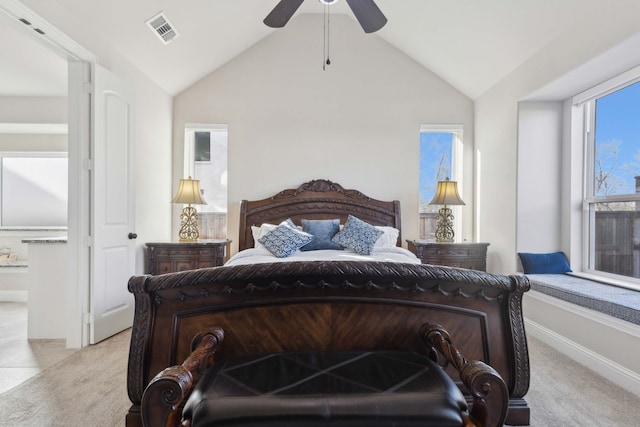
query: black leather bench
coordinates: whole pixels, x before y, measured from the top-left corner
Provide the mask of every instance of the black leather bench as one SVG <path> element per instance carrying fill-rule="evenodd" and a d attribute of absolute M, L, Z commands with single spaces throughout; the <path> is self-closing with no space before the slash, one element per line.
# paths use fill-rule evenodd
<path fill-rule="evenodd" d="M 427 324 L 420 333 L 432 349 L 431 357 L 409 351 L 300 351 L 260 354 L 245 354 L 214 362 L 193 387 L 202 364 L 209 365 L 216 348 L 222 340 L 223 334 L 221 328 L 204 333 L 197 339 L 194 352 L 182 365 L 167 368 L 151 381 L 143 397 L 142 413 L 144 424 L 149 426 L 170 425 L 232 427 L 292 427 L 333 425 L 348 427 L 428 427 L 499 426 L 504 423 L 508 404 L 508 394 L 506 386 L 496 371 L 481 361 L 468 362 L 453 346 L 447 332 L 437 325 Z M 435 349 L 460 373 L 460 379 L 475 401 L 470 410 L 459 388 L 437 361 Z M 171 412 L 159 410 L 157 403 L 170 396 L 174 399 Z"/>
<path fill-rule="evenodd" d="M 289 352 L 274 354 L 243 356 L 217 363 L 199 382 L 187 403 L 183 415 L 196 426 L 271 426 L 290 427 L 336 424 L 343 426 L 366 426 L 370 427 L 395 425 L 410 426 L 458 427 L 462 425 L 461 411 L 466 411 L 466 402 L 461 392 L 438 365 L 423 355 L 405 352 Z"/>

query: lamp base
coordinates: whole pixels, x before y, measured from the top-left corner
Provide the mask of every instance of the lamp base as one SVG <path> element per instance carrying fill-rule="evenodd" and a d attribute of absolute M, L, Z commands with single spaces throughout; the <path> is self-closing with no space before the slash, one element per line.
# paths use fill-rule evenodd
<path fill-rule="evenodd" d="M 446 243 L 450 243 L 454 241 L 453 219 L 452 210 L 445 205 L 438 211 L 437 219 L 436 232 L 435 231 L 436 242 Z"/>
<path fill-rule="evenodd" d="M 199 233 L 197 223 L 197 210 L 189 204 L 186 208 L 185 206 L 180 216 L 181 222 L 181 227 L 179 233 L 179 241 L 184 242 L 193 242 L 199 240 Z"/>

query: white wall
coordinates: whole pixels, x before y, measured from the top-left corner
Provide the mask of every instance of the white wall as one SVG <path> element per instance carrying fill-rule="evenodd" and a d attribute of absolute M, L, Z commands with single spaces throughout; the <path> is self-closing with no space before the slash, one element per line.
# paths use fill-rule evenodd
<path fill-rule="evenodd" d="M 560 215 L 562 180 L 561 172 L 563 113 L 562 102 L 520 102 L 518 112 L 517 181 L 516 234 L 517 239 L 516 248 L 518 252 L 550 252 L 559 250 L 561 238 Z"/>
<path fill-rule="evenodd" d="M 401 201 L 403 238 L 418 238 L 419 124 L 462 124 L 464 128 L 465 176 L 461 192 L 465 201 L 463 238 L 472 239 L 473 183 L 473 117 L 471 100 L 374 34 L 365 35 L 355 20 L 345 16 L 331 17 L 331 64 L 324 72 L 322 68 L 322 15 L 301 15 L 177 96 L 174 101 L 174 188 L 182 174 L 183 130 L 186 123 L 212 123 L 229 124 L 228 171 L 229 238 L 234 239 L 232 253 L 237 246 L 239 204 L 242 199 L 257 199 L 267 197 L 284 188 L 294 188 L 306 181 L 317 178 L 329 179 L 348 188 L 355 188 L 374 198 Z M 174 231 L 178 215 L 177 207 L 174 213 Z"/>
<path fill-rule="evenodd" d="M 0 152 L 28 152 L 32 151 L 41 152 L 45 151 L 54 152 L 67 152 L 68 142 L 66 134 L 32 134 L 28 133 L 20 134 L 4 134 L 0 133 Z"/>
<path fill-rule="evenodd" d="M 630 63 L 640 64 L 640 49 L 628 49 L 625 56 L 619 55 L 617 60 L 595 61 L 598 56 L 638 33 L 637 18 L 640 14 L 640 2 L 633 0 L 622 0 L 613 5 L 604 3 L 592 9 L 588 15 L 573 27 L 567 28 L 559 38 L 531 58 L 475 101 L 475 143 L 477 151 L 477 188 L 480 195 L 477 201 L 477 225 L 480 240 L 490 242 L 492 250 L 488 257 L 488 270 L 499 273 L 511 273 L 516 271 L 516 223 L 517 215 L 516 180 L 521 179 L 531 179 L 517 172 L 518 106 L 520 101 L 531 98 L 535 94 L 538 100 L 561 101 L 596 83 L 627 69 Z M 564 225 L 563 216 L 558 213 L 554 223 L 548 226 L 548 230 L 557 230 L 559 223 Z M 549 162 L 558 165 L 558 158 L 550 158 L 538 167 L 541 172 Z M 563 247 L 569 247 L 569 242 L 562 242 Z M 562 232 L 563 237 L 570 234 Z"/>
<path fill-rule="evenodd" d="M 609 380 L 640 397 L 640 360 L 637 356 L 640 340 L 640 326 L 534 291 L 530 291 L 523 297 L 523 311 L 528 335 L 534 336 Z"/>
<path fill-rule="evenodd" d="M 0 96 L 0 123 L 27 123 L 66 124 L 68 120 L 68 114 L 67 97 L 47 97 L 25 96 Z"/>

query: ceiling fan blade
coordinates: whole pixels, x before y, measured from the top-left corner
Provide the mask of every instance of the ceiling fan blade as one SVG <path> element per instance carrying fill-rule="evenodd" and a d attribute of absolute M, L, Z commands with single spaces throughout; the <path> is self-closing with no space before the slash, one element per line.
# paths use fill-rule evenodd
<path fill-rule="evenodd" d="M 289 20 L 297 10 L 300 6 L 304 0 L 281 0 L 263 21 L 267 26 L 274 28 L 279 28 L 284 27 Z"/>
<path fill-rule="evenodd" d="M 369 33 L 377 31 L 383 27 L 387 23 L 387 19 L 378 7 L 373 0 L 347 0 L 348 4 L 365 32 L 365 33 Z"/>

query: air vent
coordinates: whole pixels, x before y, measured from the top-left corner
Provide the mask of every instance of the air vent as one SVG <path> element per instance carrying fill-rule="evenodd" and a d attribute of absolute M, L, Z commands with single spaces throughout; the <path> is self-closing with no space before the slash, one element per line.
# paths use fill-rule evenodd
<path fill-rule="evenodd" d="M 161 41 L 165 44 L 169 43 L 178 37 L 178 33 L 163 12 L 158 13 L 158 14 L 146 21 L 146 23 L 152 30 Z"/>

